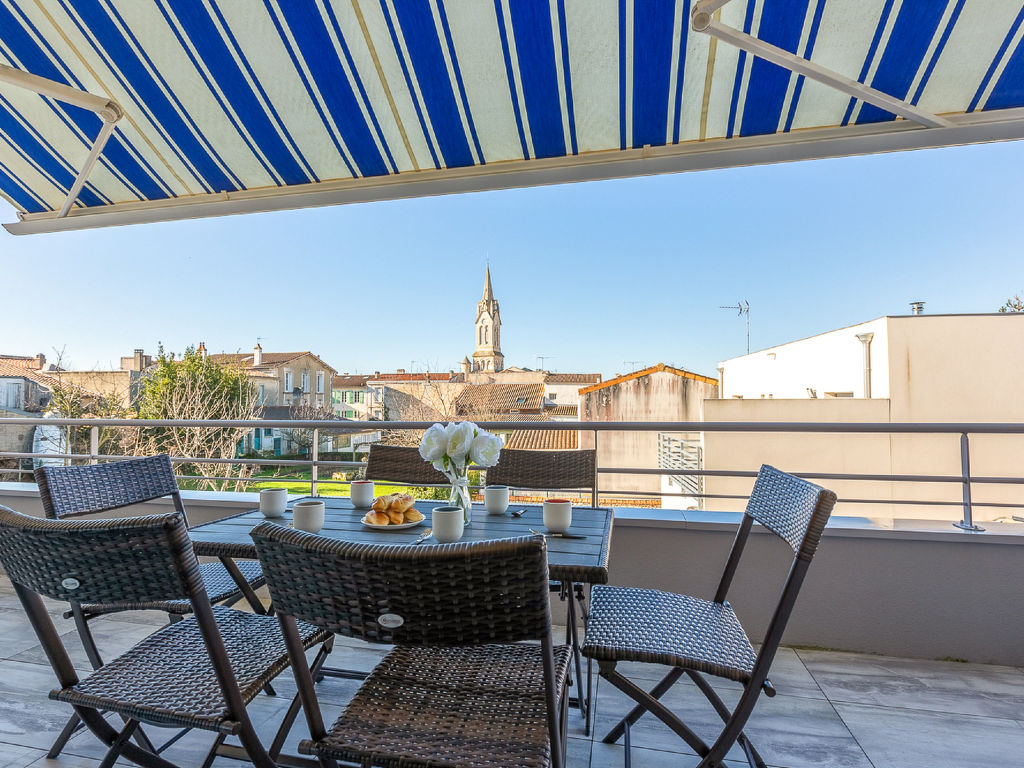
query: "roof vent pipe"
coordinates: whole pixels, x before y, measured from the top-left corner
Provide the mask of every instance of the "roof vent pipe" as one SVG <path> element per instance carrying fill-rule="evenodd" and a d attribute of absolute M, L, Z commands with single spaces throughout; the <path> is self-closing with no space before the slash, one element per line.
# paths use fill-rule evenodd
<path fill-rule="evenodd" d="M 873 332 L 856 335 L 863 345 L 863 398 L 868 399 L 872 398 L 871 389 L 871 354 L 870 347 L 874 334 Z"/>
<path fill-rule="evenodd" d="M 924 301 L 915 301 L 910 303 L 911 309 L 913 315 L 920 315 L 923 313 Z"/>

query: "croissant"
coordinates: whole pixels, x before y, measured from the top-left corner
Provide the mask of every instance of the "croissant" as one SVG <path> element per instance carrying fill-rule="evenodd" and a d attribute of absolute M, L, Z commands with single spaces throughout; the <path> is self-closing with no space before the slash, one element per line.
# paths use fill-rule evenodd
<path fill-rule="evenodd" d="M 406 494 L 400 494 L 393 500 L 389 506 L 388 511 L 396 511 L 400 513 L 404 513 L 414 505 L 415 501 L 413 496 Z"/>
<path fill-rule="evenodd" d="M 408 508 L 404 514 L 404 521 L 407 523 L 418 522 L 424 520 L 424 515 L 414 508 Z"/>
<path fill-rule="evenodd" d="M 374 501 L 372 506 L 373 512 L 384 512 L 388 507 L 396 494 L 389 494 L 378 497 Z"/>
<path fill-rule="evenodd" d="M 385 514 L 390 520 L 391 524 L 398 525 L 404 523 L 404 515 L 402 512 L 395 510 L 393 504 L 392 507 L 387 510 Z"/>
<path fill-rule="evenodd" d="M 390 521 L 388 515 L 383 512 L 371 511 L 365 517 L 366 522 L 373 525 L 388 525 Z"/>

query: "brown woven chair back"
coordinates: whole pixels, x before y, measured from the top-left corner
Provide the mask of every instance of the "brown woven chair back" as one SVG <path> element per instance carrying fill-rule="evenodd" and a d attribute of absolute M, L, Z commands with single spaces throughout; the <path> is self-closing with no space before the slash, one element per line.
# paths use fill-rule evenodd
<path fill-rule="evenodd" d="M 497 465 L 487 470 L 487 483 L 491 485 L 505 485 L 518 488 L 535 489 L 593 489 L 595 481 L 596 450 L 548 451 L 516 450 L 504 449 L 501 453 Z"/>
<path fill-rule="evenodd" d="M 747 504 L 746 514 L 787 542 L 792 549 L 808 557 L 813 556 L 836 499 L 835 494 L 807 481 L 780 471 L 768 465 L 762 465 Z"/>
<path fill-rule="evenodd" d="M 448 485 L 448 479 L 420 456 L 417 448 L 374 444 L 371 445 L 365 473 L 366 479 L 407 483 L 411 485 Z"/>
<path fill-rule="evenodd" d="M 550 631 L 546 542 L 538 536 L 434 546 L 376 545 L 339 541 L 263 522 L 252 533 L 276 610 L 337 633 L 374 642 L 415 645 L 454 646 L 543 639 Z"/>
<path fill-rule="evenodd" d="M 167 455 L 162 455 L 94 465 L 37 468 L 34 473 L 45 513 L 49 518 L 56 519 L 116 509 L 170 495 L 174 497 L 175 507 L 184 512 L 171 462 Z"/>
<path fill-rule="evenodd" d="M 0 562 L 11 580 L 37 593 L 57 600 L 111 604 L 147 602 L 192 598 L 194 585 L 202 583 L 183 518 L 175 513 L 142 517 L 105 520 L 52 520 L 26 516 L 0 505 Z"/>

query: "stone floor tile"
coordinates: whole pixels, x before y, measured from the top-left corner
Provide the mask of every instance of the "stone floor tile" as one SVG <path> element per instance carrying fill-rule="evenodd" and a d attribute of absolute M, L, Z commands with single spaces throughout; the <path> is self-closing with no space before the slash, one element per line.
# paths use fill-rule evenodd
<path fill-rule="evenodd" d="M 137 624 L 104 620 L 98 620 L 88 623 L 102 659 L 107 660 L 120 655 L 154 632 L 156 627 L 146 624 Z M 72 626 L 60 636 L 74 666 L 81 669 L 92 669 L 76 629 Z M 12 656 L 12 660 L 44 665 L 49 665 L 44 652 L 38 643 L 30 648 Z"/>
<path fill-rule="evenodd" d="M 958 768 L 983 765 L 987 768 L 1019 768 L 1024 750 L 1024 731 L 1017 722 L 1003 719 L 845 703 L 838 703 L 834 706 L 876 768 Z"/>
<path fill-rule="evenodd" d="M 33 763 L 41 758 L 45 757 L 45 751 L 31 748 L 8 744 L 0 743 L 0 768 L 22 768 Z"/>
<path fill-rule="evenodd" d="M 913 659 L 835 652 L 800 650 L 798 654 L 827 697 L 832 701 L 1016 719 L 1024 712 L 1024 673 L 1013 667 Z"/>

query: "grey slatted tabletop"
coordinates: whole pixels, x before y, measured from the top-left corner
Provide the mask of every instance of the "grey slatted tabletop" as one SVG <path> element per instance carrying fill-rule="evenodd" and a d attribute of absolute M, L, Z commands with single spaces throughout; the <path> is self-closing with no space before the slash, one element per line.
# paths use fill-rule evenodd
<path fill-rule="evenodd" d="M 605 584 L 608 580 L 608 560 L 613 518 L 611 509 L 574 507 L 571 533 L 586 535 L 585 539 L 548 537 L 549 567 L 550 578 L 557 581 Z M 420 526 L 402 530 L 369 529 L 359 521 L 367 510 L 356 510 L 348 497 L 317 497 L 325 503 L 325 524 L 319 535 L 355 542 L 382 544 L 412 543 L 426 527 L 430 527 L 430 510 L 446 502 L 418 500 L 415 506 L 426 518 Z M 194 527 L 189 532 L 197 555 L 250 559 L 256 559 L 256 550 L 249 533 L 255 526 L 266 519 L 257 509 Z M 490 515 L 479 505 L 474 505 L 472 523 L 466 526 L 463 541 L 489 540 L 529 534 L 529 528 L 544 532 L 541 507 L 512 504 L 505 515 Z M 287 526 L 291 521 L 290 503 L 289 509 L 279 521 Z M 518 518 L 512 518 L 509 512 L 526 509 L 526 513 Z M 421 546 L 435 543 L 431 538 Z"/>

